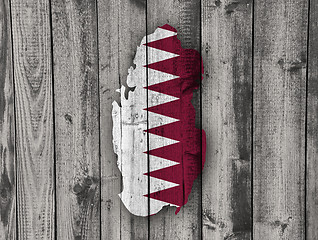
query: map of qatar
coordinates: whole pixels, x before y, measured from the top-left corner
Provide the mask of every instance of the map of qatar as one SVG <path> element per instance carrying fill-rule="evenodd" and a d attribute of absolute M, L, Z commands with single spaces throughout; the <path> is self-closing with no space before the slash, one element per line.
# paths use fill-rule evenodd
<path fill-rule="evenodd" d="M 193 92 L 198 89 L 202 80 L 203 66 L 200 54 L 195 49 L 183 49 L 177 37 L 177 30 L 167 24 L 156 29 L 154 33 L 144 37 L 137 49 L 134 61 L 135 66 L 128 69 L 127 84 L 133 90 L 129 91 L 127 100 L 125 96 L 125 86 L 120 87 L 121 103 L 113 102 L 112 116 L 113 122 L 113 148 L 118 157 L 117 165 L 122 174 L 123 188 L 119 195 L 126 208 L 133 214 L 139 216 L 147 216 L 155 214 L 168 205 L 176 207 L 176 215 L 180 210 L 180 208 L 186 204 L 194 182 L 203 169 L 205 161 L 206 139 L 204 130 L 198 129 L 195 124 L 196 112 L 192 104 Z"/>

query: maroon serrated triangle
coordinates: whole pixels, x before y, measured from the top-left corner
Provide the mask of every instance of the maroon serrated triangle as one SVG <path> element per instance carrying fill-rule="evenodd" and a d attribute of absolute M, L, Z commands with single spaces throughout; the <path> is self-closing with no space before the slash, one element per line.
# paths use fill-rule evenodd
<path fill-rule="evenodd" d="M 155 149 L 145 152 L 151 155 L 169 160 L 180 163 L 182 162 L 182 145 L 179 141 L 179 143 L 177 143 L 169 145 L 159 148 Z"/>
<path fill-rule="evenodd" d="M 160 28 L 174 32 L 177 32 L 177 30 L 171 26 L 167 24 L 164 25 L 159 27 Z"/>
<path fill-rule="evenodd" d="M 180 40 L 176 37 L 178 36 L 170 36 L 172 37 L 165 38 L 144 44 L 145 45 L 149 47 L 150 47 L 168 52 L 176 54 L 181 54 L 179 53 L 183 50 L 182 49 L 180 46 Z"/>
<path fill-rule="evenodd" d="M 184 198 L 184 194 L 183 190 L 181 186 L 177 186 L 171 188 L 149 194 L 143 195 L 149 197 L 151 197 L 150 198 L 165 202 L 178 206 L 180 206 L 184 205 L 185 201 Z"/>
<path fill-rule="evenodd" d="M 178 65 L 178 60 L 179 56 L 172 58 L 161 61 L 146 65 L 145 67 L 146 67 L 159 71 L 167 73 L 178 76 L 179 75 L 175 73 L 179 70 L 177 70 L 179 66 Z"/>
<path fill-rule="evenodd" d="M 177 79 L 174 79 L 159 83 L 151 85 L 145 88 L 153 91 L 158 92 L 172 96 L 180 98 L 181 94 L 180 86 L 180 78 L 175 78 Z"/>
<path fill-rule="evenodd" d="M 178 184 L 182 184 L 183 180 L 183 169 L 181 164 L 177 164 L 172 166 L 156 170 L 149 173 L 145 173 L 144 175 L 148 175 L 155 178 L 170 182 Z"/>
<path fill-rule="evenodd" d="M 180 111 L 176 111 L 176 109 L 180 109 L 180 104 L 181 104 L 180 100 L 175 100 L 173 101 L 159 105 L 157 105 L 143 110 L 148 110 L 148 111 L 163 115 L 173 118 L 178 119 L 180 119 L 181 115 Z"/>
<path fill-rule="evenodd" d="M 148 130 L 144 130 L 149 133 L 150 133 L 164 137 L 179 141 L 183 140 L 182 139 L 181 129 L 182 125 L 180 121 L 179 121 L 171 123 L 152 128 Z"/>

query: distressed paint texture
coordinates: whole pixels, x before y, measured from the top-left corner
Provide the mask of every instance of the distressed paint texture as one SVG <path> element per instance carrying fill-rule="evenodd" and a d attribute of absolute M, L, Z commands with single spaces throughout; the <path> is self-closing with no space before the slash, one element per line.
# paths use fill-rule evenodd
<path fill-rule="evenodd" d="M 118 166 L 123 176 L 123 190 L 120 195 L 121 199 L 130 212 L 139 216 L 153 215 L 161 210 L 163 206 L 170 205 L 178 207 L 176 214 L 186 202 L 194 181 L 200 172 L 204 164 L 205 138 L 205 132 L 195 128 L 195 111 L 191 103 L 193 91 L 199 87 L 199 83 L 201 68 L 201 59 L 199 53 L 194 50 L 181 48 L 180 42 L 176 36 L 176 30 L 168 25 L 164 25 L 151 34 L 144 38 L 138 48 L 134 62 L 136 68 L 130 67 L 127 82 L 128 87 L 132 88 L 128 95 L 128 99 L 125 98 L 126 87 L 121 86 L 121 108 L 116 101 L 113 105 L 113 122 L 114 150 L 118 157 Z M 201 154 L 201 134 L 203 150 Z"/>

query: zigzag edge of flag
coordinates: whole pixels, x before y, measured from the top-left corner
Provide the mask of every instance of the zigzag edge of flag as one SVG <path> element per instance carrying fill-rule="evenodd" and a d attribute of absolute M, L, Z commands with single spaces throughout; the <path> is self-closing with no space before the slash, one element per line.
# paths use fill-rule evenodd
<path fill-rule="evenodd" d="M 153 177 L 167 182 L 167 188 L 161 187 L 160 191 L 155 191 L 145 195 L 144 196 L 180 207 L 184 204 L 184 197 L 182 185 L 183 177 L 182 165 L 180 161 L 182 158 L 182 146 L 180 134 L 180 120 L 181 116 L 177 114 L 174 110 L 180 106 L 180 91 L 173 91 L 173 88 L 177 88 L 179 86 L 180 76 L 176 76 L 169 66 L 174 59 L 179 57 L 176 45 L 179 41 L 176 36 L 178 31 L 167 24 L 158 28 L 161 29 L 157 35 L 157 38 L 153 38 L 148 43 L 144 44 L 147 48 L 151 48 L 166 52 L 168 57 L 164 59 L 161 58 L 156 62 L 151 61 L 151 63 L 145 66 L 148 71 L 152 69 L 167 74 L 171 74 L 171 79 L 165 79 L 162 81 L 147 86 L 148 91 L 153 91 L 178 98 L 176 100 L 170 101 L 149 107 L 143 110 L 158 114 L 164 117 L 169 117 L 175 119 L 176 121 L 166 124 L 158 126 L 145 130 L 149 134 L 160 136 L 165 141 L 164 139 L 178 141 L 159 147 L 150 149 L 144 153 L 157 158 L 151 158 L 153 159 L 160 158 L 171 162 L 171 166 L 164 166 L 153 171 L 148 172 L 143 174 L 150 176 L 150 182 Z M 172 187 L 171 183 L 176 184 Z M 155 164 L 151 162 L 148 164 Z"/>

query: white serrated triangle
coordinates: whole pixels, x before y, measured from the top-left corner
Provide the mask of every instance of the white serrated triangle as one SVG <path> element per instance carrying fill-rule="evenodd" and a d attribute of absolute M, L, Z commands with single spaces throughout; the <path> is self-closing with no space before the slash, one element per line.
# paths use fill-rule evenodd
<path fill-rule="evenodd" d="M 179 186 L 179 184 L 174 183 L 160 179 L 154 177 L 150 177 L 150 193 L 152 193 L 160 191 L 174 187 Z"/>
<path fill-rule="evenodd" d="M 180 142 L 179 141 L 167 138 L 157 135 L 150 133 L 149 134 L 149 150 L 151 150 L 162 147 L 170 145 L 176 143 Z"/>
<path fill-rule="evenodd" d="M 180 121 L 180 120 L 163 115 L 155 113 L 148 111 L 148 128 L 151 129 L 160 126 L 168 124 L 175 122 Z"/>
<path fill-rule="evenodd" d="M 148 108 L 151 107 L 159 105 L 173 101 L 180 99 L 178 98 L 173 96 L 158 92 L 150 90 L 148 92 Z"/>
<path fill-rule="evenodd" d="M 155 156 L 149 154 L 149 172 L 150 172 L 165 168 L 180 164 L 180 163 Z"/>
<path fill-rule="evenodd" d="M 180 55 L 169 52 L 154 48 L 150 47 L 148 47 L 148 53 L 147 51 L 148 57 L 147 65 L 148 63 L 148 65 L 165 60 L 172 58 L 177 57 Z"/>
<path fill-rule="evenodd" d="M 147 39 L 148 43 L 162 39 L 170 37 L 177 35 L 177 33 L 172 31 L 160 28 L 157 28 L 153 34 L 147 36 Z M 147 43 L 146 42 L 146 39 L 143 39 L 143 44 Z"/>
<path fill-rule="evenodd" d="M 174 79 L 179 78 L 179 76 L 174 75 L 160 71 L 149 68 L 148 67 L 148 87 L 149 86 L 160 83 L 168 81 Z M 143 87 L 147 87 L 147 86 L 143 86 Z"/>
<path fill-rule="evenodd" d="M 157 212 L 162 209 L 163 205 L 164 202 L 165 204 L 166 205 L 178 207 L 180 207 L 176 205 L 162 201 L 156 199 L 150 198 L 150 212 Z"/>

